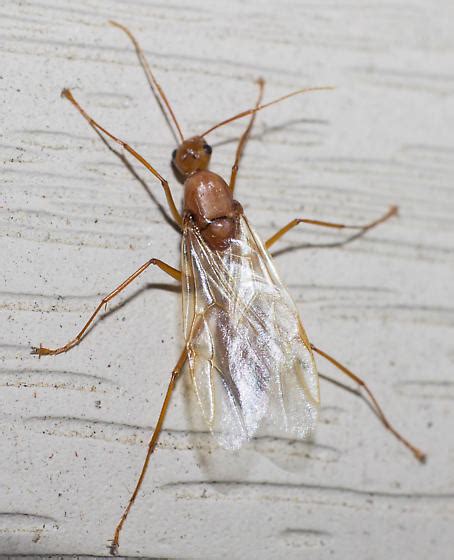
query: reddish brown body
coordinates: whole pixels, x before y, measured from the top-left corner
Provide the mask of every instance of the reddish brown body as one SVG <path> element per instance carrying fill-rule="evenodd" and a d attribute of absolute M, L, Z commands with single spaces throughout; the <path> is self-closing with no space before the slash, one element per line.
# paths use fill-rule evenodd
<path fill-rule="evenodd" d="M 200 230 L 202 237 L 212 250 L 223 251 L 229 247 L 231 239 L 234 238 L 237 219 L 242 214 L 242 207 L 233 197 L 232 191 L 222 177 L 210 171 L 204 170 L 192 174 L 184 182 L 184 219 L 192 219 L 195 225 Z"/>
<path fill-rule="evenodd" d="M 202 136 L 195 136 L 182 142 L 172 155 L 172 162 L 177 171 L 184 179 L 184 202 L 183 221 L 190 219 L 200 231 L 202 237 L 212 250 L 223 251 L 227 249 L 235 235 L 236 224 L 238 216 L 242 214 L 242 207 L 233 197 L 231 188 L 222 177 L 208 170 L 212 149 Z"/>
<path fill-rule="evenodd" d="M 203 306 L 203 313 L 197 315 L 210 338 L 220 339 L 221 335 L 231 340 L 236 334 L 237 326 L 241 321 L 243 332 L 253 333 L 242 338 L 249 345 L 257 333 L 258 345 L 253 351 L 246 354 L 237 342 L 231 347 L 239 350 L 238 360 L 243 360 L 240 378 L 249 370 L 257 381 L 248 386 L 255 395 L 262 385 L 264 377 L 256 372 L 270 370 L 270 360 L 265 359 L 257 369 L 248 365 L 249 358 L 257 365 L 257 356 L 267 355 L 266 345 L 269 340 L 275 346 L 288 330 L 277 316 L 266 315 L 267 310 L 259 303 L 269 301 L 255 297 L 264 286 L 269 286 L 276 274 L 271 267 L 271 274 L 257 274 L 254 267 L 264 260 L 267 268 L 268 258 L 247 225 L 250 235 L 245 237 L 243 245 L 254 246 L 256 264 L 252 263 L 249 250 L 243 251 L 238 241 L 234 257 L 246 257 L 248 306 L 238 304 L 236 295 L 243 280 L 241 274 L 231 279 L 225 265 L 231 259 L 220 259 L 213 253 L 226 251 L 235 239 L 240 239 L 241 223 L 242 207 L 233 197 L 240 160 L 256 113 L 287 98 L 306 92 L 333 88 L 328 87 L 304 88 L 262 105 L 263 80 L 258 81 L 260 92 L 255 106 L 218 123 L 199 135 L 186 139 L 162 89 L 156 80 L 137 41 L 127 28 L 112 21 L 129 36 L 134 45 L 148 80 L 157 97 L 161 99 L 168 113 L 164 112 L 175 125 L 175 136 L 179 137 L 180 143 L 171 156 L 173 167 L 184 184 L 184 212 L 181 216 L 174 201 L 168 182 L 147 160 L 128 144 L 97 123 L 79 104 L 67 88 L 61 93 L 73 104 L 96 131 L 116 142 L 152 173 L 162 185 L 172 217 L 181 228 L 190 227 L 199 231 L 207 246 L 202 248 L 207 257 L 200 268 L 207 285 L 217 284 L 218 276 L 210 271 L 220 263 L 224 272 L 221 282 L 230 285 L 220 302 L 213 299 L 216 316 L 208 321 L 206 315 L 207 305 Z M 251 114 L 250 123 L 240 138 L 228 185 L 219 175 L 208 170 L 212 149 L 205 139 L 213 130 Z M 156 447 L 175 383 L 189 355 L 189 343 L 199 334 L 198 319 L 191 322 L 190 335 L 177 363 L 174 368 L 155 429 L 149 442 L 147 454 L 135 488 L 116 527 L 110 550 L 114 556 L 118 550 L 120 533 L 143 482 L 151 455 Z M 32 353 L 40 356 L 61 354 L 70 350 L 79 343 L 101 310 L 151 265 L 155 265 L 176 280 L 183 283 L 183 288 L 192 298 L 196 291 L 187 285 L 191 275 L 174 268 L 159 259 L 151 258 L 102 300 L 78 334 L 63 346 L 53 349 L 40 346 L 32 348 Z M 298 334 L 291 339 L 292 349 L 295 340 L 301 338 L 308 353 L 316 352 L 361 386 L 369 398 L 368 403 L 385 427 L 389 430 L 423 462 L 426 456 L 398 433 L 388 421 L 374 396 L 364 381 L 335 359 L 309 342 L 298 319 Z M 361 230 L 352 240 L 396 214 L 398 207 L 392 207 L 383 217 L 365 225 L 347 225 L 302 218 L 292 220 L 264 243 L 266 250 L 294 227 L 302 223 L 341 229 L 347 227 Z M 232 354 L 232 361 L 226 345 L 230 342 L 214 343 L 213 348 L 222 348 L 216 371 L 222 375 L 223 382 L 239 406 L 237 414 L 250 397 L 243 398 L 231 373 L 236 354 Z M 284 316 L 290 316 L 294 313 L 276 293 L 284 293 L 279 281 L 276 290 L 272 291 L 272 314 L 283 305 L 291 311 Z M 247 316 L 257 305 L 254 319 L 249 324 L 255 327 L 247 332 Z M 209 360 L 211 371 L 216 359 L 215 351 Z M 243 264 L 240 260 L 230 261 L 240 269 Z M 278 335 L 270 338 L 270 333 L 278 329 Z M 214 324 L 216 330 L 210 331 L 208 323 Z M 235 303 L 230 306 L 228 299 L 235 297 Z M 262 317 L 272 317 L 262 323 Z M 286 371 L 293 360 L 285 364 Z M 236 313 L 236 320 L 228 313 Z M 227 362 L 227 369 L 220 366 Z M 254 416 L 254 407 L 249 407 Z M 289 346 L 287 341 L 282 348 Z M 282 378 L 278 382 L 282 387 Z"/>
<path fill-rule="evenodd" d="M 196 171 L 203 170 L 208 168 L 212 152 L 211 146 L 207 143 L 203 137 L 199 136 L 195 136 L 181 142 L 182 143 L 174 151 L 172 155 L 172 162 L 178 172 L 184 177 L 186 177 Z"/>

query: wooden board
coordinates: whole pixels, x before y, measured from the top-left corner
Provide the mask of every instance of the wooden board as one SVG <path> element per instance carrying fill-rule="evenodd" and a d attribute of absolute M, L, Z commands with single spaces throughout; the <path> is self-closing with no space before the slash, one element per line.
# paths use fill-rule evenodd
<path fill-rule="evenodd" d="M 257 77 L 265 77 L 267 101 L 302 86 L 334 84 L 337 90 L 298 97 L 259 115 L 240 170 L 237 193 L 252 223 L 265 238 L 296 215 L 357 224 L 378 217 L 392 202 L 400 206 L 400 216 L 354 243 L 332 246 L 346 234 L 300 226 L 276 247 L 276 264 L 296 300 L 311 339 L 365 377 L 394 423 L 430 457 L 423 467 L 385 430 L 360 398 L 322 382 L 323 410 L 314 444 L 261 437 L 237 454 L 217 449 L 193 404 L 187 375 L 179 385 L 171 405 L 160 446 L 122 536 L 121 553 L 132 557 L 274 558 L 451 559 L 453 547 L 454 361 L 454 108 L 452 2 L 425 3 L 418 1 L 349 3 L 281 1 L 217 2 L 81 0 L 75 3 L 51 1 L 3 2 L 0 11 L 2 61 L 0 71 L 1 126 L 0 254 L 1 261 L 0 442 L 0 553 L 14 555 L 102 555 L 136 480 L 171 371 L 182 346 L 179 289 L 158 270 L 151 270 L 111 305 L 80 346 L 64 356 L 39 360 L 28 353 L 32 344 L 60 345 L 74 335 L 102 297 L 151 256 L 179 264 L 179 234 L 165 223 L 159 205 L 166 206 L 159 184 L 135 163 L 133 174 L 100 140 L 59 92 L 67 86 L 100 122 L 136 147 L 170 180 L 177 199 L 182 191 L 168 164 L 175 144 L 126 36 L 106 23 L 113 18 L 130 26 L 140 40 L 187 136 L 255 103 Z M 244 123 L 239 121 L 212 134 L 214 170 L 227 177 Z M 319 360 L 321 371 L 342 380 L 338 373 Z"/>

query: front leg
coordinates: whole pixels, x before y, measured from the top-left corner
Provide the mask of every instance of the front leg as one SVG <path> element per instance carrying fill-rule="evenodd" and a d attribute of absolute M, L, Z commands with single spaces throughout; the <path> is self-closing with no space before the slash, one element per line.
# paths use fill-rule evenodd
<path fill-rule="evenodd" d="M 250 132 L 255 121 L 256 113 L 254 112 L 249 122 L 248 126 L 241 137 L 239 143 L 237 147 L 236 155 L 234 163 L 232 167 L 231 175 L 229 183 L 230 190 L 234 192 L 236 181 L 237 176 L 239 169 L 239 163 L 241 158 L 247 141 L 249 137 Z M 256 108 L 259 107 L 262 100 L 264 87 L 265 83 L 264 80 L 260 78 L 257 82 L 259 87 L 259 93 L 258 98 L 256 104 Z"/>
<path fill-rule="evenodd" d="M 153 258 L 145 263 L 122 283 L 106 296 L 102 299 L 89 319 L 79 333 L 71 340 L 63 346 L 55 349 L 50 349 L 42 346 L 36 347 L 32 347 L 32 354 L 38 355 L 40 357 L 46 355 L 57 355 L 68 351 L 77 345 L 78 345 L 97 315 L 104 306 L 122 291 L 151 265 L 155 265 L 178 281 L 181 281 L 181 272 L 160 260 Z"/>
<path fill-rule="evenodd" d="M 76 100 L 69 89 L 64 89 L 61 94 L 70 101 L 93 128 L 100 134 L 104 134 L 121 146 L 152 173 L 160 182 L 165 194 L 170 211 L 174 219 L 179 226 L 182 227 L 182 217 L 176 206 L 167 180 L 163 178 L 155 168 L 140 154 L 128 144 L 110 132 L 91 117 Z"/>

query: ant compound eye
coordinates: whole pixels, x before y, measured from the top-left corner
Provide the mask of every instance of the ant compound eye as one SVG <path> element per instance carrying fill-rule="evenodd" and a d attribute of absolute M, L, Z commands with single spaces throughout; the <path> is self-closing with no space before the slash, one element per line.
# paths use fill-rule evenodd
<path fill-rule="evenodd" d="M 205 152 L 210 155 L 212 152 L 212 147 L 208 144 L 204 144 L 203 149 L 204 147 Z"/>
<path fill-rule="evenodd" d="M 177 149 L 173 150 L 172 155 L 172 159 L 174 160 L 176 158 L 177 150 L 175 150 Z"/>

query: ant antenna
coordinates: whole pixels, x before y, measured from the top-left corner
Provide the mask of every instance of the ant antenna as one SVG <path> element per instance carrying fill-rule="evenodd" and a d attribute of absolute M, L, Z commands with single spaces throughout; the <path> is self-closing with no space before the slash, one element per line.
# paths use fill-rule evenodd
<path fill-rule="evenodd" d="M 256 113 L 261 110 L 291 97 L 304 93 L 317 91 L 332 90 L 336 88 L 333 86 L 321 86 L 319 87 L 315 87 L 303 88 L 293 92 L 262 105 L 258 105 L 257 107 L 241 112 L 236 115 L 217 124 L 213 126 L 199 136 L 204 137 L 216 129 L 221 127 L 245 116 Z"/>
<path fill-rule="evenodd" d="M 182 143 L 184 141 L 184 137 L 182 131 L 168 100 L 163 90 L 157 81 L 152 72 L 144 53 L 135 37 L 128 28 L 121 24 L 109 19 L 109 23 L 113 26 L 123 30 L 128 36 L 134 45 L 137 55 L 146 75 L 148 81 L 153 91 L 157 91 L 165 105 L 177 130 L 177 131 Z M 165 112 L 161 104 L 161 109 Z M 160 102 L 159 95 L 157 100 Z"/>

